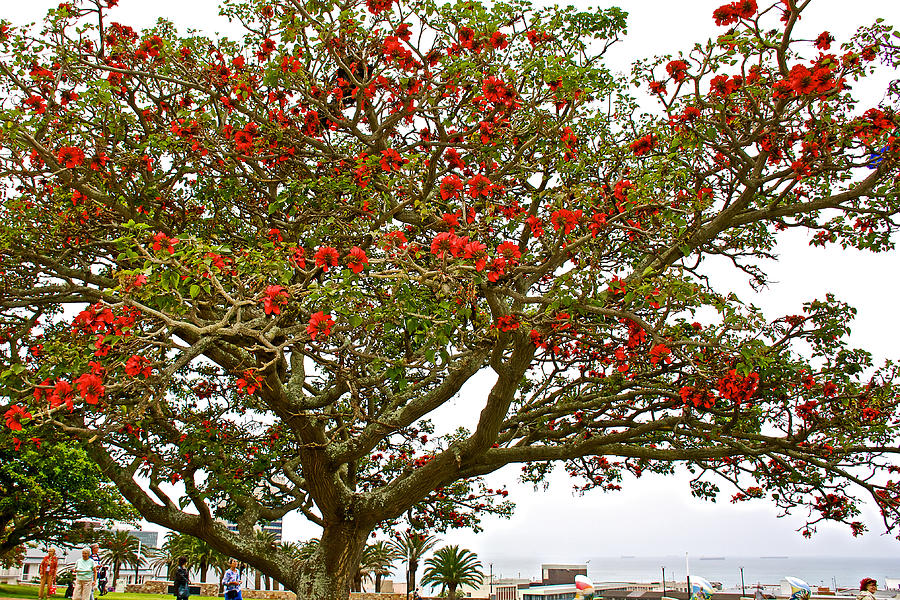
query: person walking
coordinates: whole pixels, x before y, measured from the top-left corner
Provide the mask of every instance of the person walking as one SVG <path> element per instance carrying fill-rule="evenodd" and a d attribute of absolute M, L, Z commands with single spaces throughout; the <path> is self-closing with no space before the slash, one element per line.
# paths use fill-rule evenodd
<path fill-rule="evenodd" d="M 173 583 L 174 585 L 175 596 L 177 600 L 187 600 L 190 594 L 189 584 L 190 585 L 188 569 L 186 568 L 187 558 L 183 556 L 178 559 L 178 566 L 176 570 Z"/>
<path fill-rule="evenodd" d="M 860 591 L 855 600 L 875 600 L 875 592 L 877 589 L 877 583 L 875 579 L 869 578 L 865 578 L 860 581 Z"/>
<path fill-rule="evenodd" d="M 105 565 L 99 567 L 97 579 L 99 594 L 102 598 L 107 592 L 106 588 L 108 581 L 108 570 Z"/>
<path fill-rule="evenodd" d="M 96 580 L 96 565 L 91 557 L 91 550 L 85 547 L 82 551 L 82 558 L 76 561 L 75 566 L 75 573 L 76 575 L 73 596 L 73 600 L 89 600 Z"/>
<path fill-rule="evenodd" d="M 222 583 L 225 589 L 224 596 L 225 600 L 242 600 L 241 590 L 240 589 L 241 583 L 240 574 L 238 570 L 238 561 L 232 558 L 229 563 L 229 568 L 225 573 L 223 577 Z"/>
<path fill-rule="evenodd" d="M 58 564 L 58 560 L 56 556 L 56 552 L 54 548 L 50 548 L 40 564 L 40 575 L 39 600 L 43 600 L 47 598 L 48 594 L 52 595 L 52 590 L 55 586 Z"/>
<path fill-rule="evenodd" d="M 99 544 L 95 542 L 90 545 L 91 552 L 90 557 L 94 562 L 95 576 L 95 581 L 97 581 L 99 577 L 100 557 L 99 553 L 100 549 Z M 90 600 L 94 600 L 94 589 L 92 586 L 90 593 Z"/>

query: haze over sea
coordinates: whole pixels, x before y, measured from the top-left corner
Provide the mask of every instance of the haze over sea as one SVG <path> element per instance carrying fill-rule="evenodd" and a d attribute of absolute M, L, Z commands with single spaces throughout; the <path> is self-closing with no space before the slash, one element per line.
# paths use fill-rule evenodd
<path fill-rule="evenodd" d="M 752 556 L 701 557 L 690 556 L 691 575 L 722 583 L 725 588 L 740 588 L 742 566 L 744 571 L 744 583 L 749 588 L 758 584 L 778 584 L 784 576 L 798 577 L 812 586 L 833 586 L 833 580 L 840 587 L 858 588 L 859 582 L 864 576 L 877 579 L 879 588 L 883 590 L 885 577 L 900 577 L 900 557 L 838 557 L 832 556 L 810 557 L 782 557 L 774 550 L 771 558 Z M 659 582 L 662 575 L 661 567 L 665 567 L 665 575 L 668 582 L 685 580 L 685 556 L 670 555 L 658 557 L 591 557 L 588 566 L 588 575 L 595 582 L 614 581 Z M 495 577 L 518 577 L 540 579 L 541 563 L 583 564 L 585 560 L 558 560 L 523 558 L 509 556 L 491 557 L 486 553 L 481 557 L 487 574 L 491 562 Z"/>

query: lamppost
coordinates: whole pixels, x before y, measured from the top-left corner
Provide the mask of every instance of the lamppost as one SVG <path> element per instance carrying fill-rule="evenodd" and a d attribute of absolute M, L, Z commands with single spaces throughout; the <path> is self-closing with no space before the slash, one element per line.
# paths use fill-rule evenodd
<path fill-rule="evenodd" d="M 746 595 L 744 579 L 744 568 L 740 566 L 741 580 L 742 596 Z"/>
<path fill-rule="evenodd" d="M 663 566 L 661 567 L 662 573 L 662 596 L 666 596 L 666 590 L 665 583 L 666 585 L 665 574 L 665 567 Z"/>
<path fill-rule="evenodd" d="M 489 563 L 489 596 L 490 600 L 493 600 L 493 580 L 492 563 Z"/>

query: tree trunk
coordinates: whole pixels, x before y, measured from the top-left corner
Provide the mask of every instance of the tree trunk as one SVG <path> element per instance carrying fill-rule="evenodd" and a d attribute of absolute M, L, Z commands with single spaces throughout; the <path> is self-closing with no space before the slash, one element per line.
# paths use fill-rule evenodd
<path fill-rule="evenodd" d="M 416 573 L 418 565 L 418 560 L 411 560 L 408 564 L 408 572 L 407 589 L 410 594 L 416 589 Z"/>
<path fill-rule="evenodd" d="M 455 600 L 456 596 L 456 584 L 452 583 L 448 585 L 448 597 L 447 595 L 448 600 Z"/>
<path fill-rule="evenodd" d="M 288 585 L 303 600 L 331 600 L 348 597 L 355 579 L 358 567 L 371 527 L 361 527 L 356 523 L 344 521 L 334 525 L 325 526 L 319 546 L 313 556 L 304 563 L 303 568 L 296 569 L 297 578 Z"/>
<path fill-rule="evenodd" d="M 375 591 L 376 593 L 380 593 L 381 591 L 382 573 L 378 572 L 375 576 Z"/>
<path fill-rule="evenodd" d="M 264 574 L 263 576 L 263 580 L 265 588 L 268 591 L 270 588 L 270 578 L 269 576 Z"/>
<path fill-rule="evenodd" d="M 117 584 L 119 577 L 120 568 L 120 564 L 118 561 L 114 562 L 114 585 L 118 585 Z"/>
<path fill-rule="evenodd" d="M 200 572 L 200 583 L 206 583 L 206 581 L 208 566 L 205 561 L 201 561 L 199 566 Z"/>
<path fill-rule="evenodd" d="M 255 589 L 258 590 L 262 589 L 261 584 L 262 576 L 259 570 L 257 568 L 255 571 L 254 569 L 255 575 Z"/>

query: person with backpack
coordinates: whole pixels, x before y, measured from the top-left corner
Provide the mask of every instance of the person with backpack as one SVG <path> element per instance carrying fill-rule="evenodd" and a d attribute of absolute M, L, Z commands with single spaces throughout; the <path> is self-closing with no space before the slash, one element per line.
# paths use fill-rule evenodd
<path fill-rule="evenodd" d="M 177 600 L 187 600 L 190 594 L 190 588 L 189 573 L 186 567 L 187 558 L 183 556 L 178 559 L 178 566 L 176 570 L 173 583 L 174 585 L 175 596 Z"/>
<path fill-rule="evenodd" d="M 100 596 L 104 596 L 107 592 L 106 588 L 108 581 L 108 571 L 107 566 L 104 565 L 99 568 L 97 578 L 97 583 Z"/>

